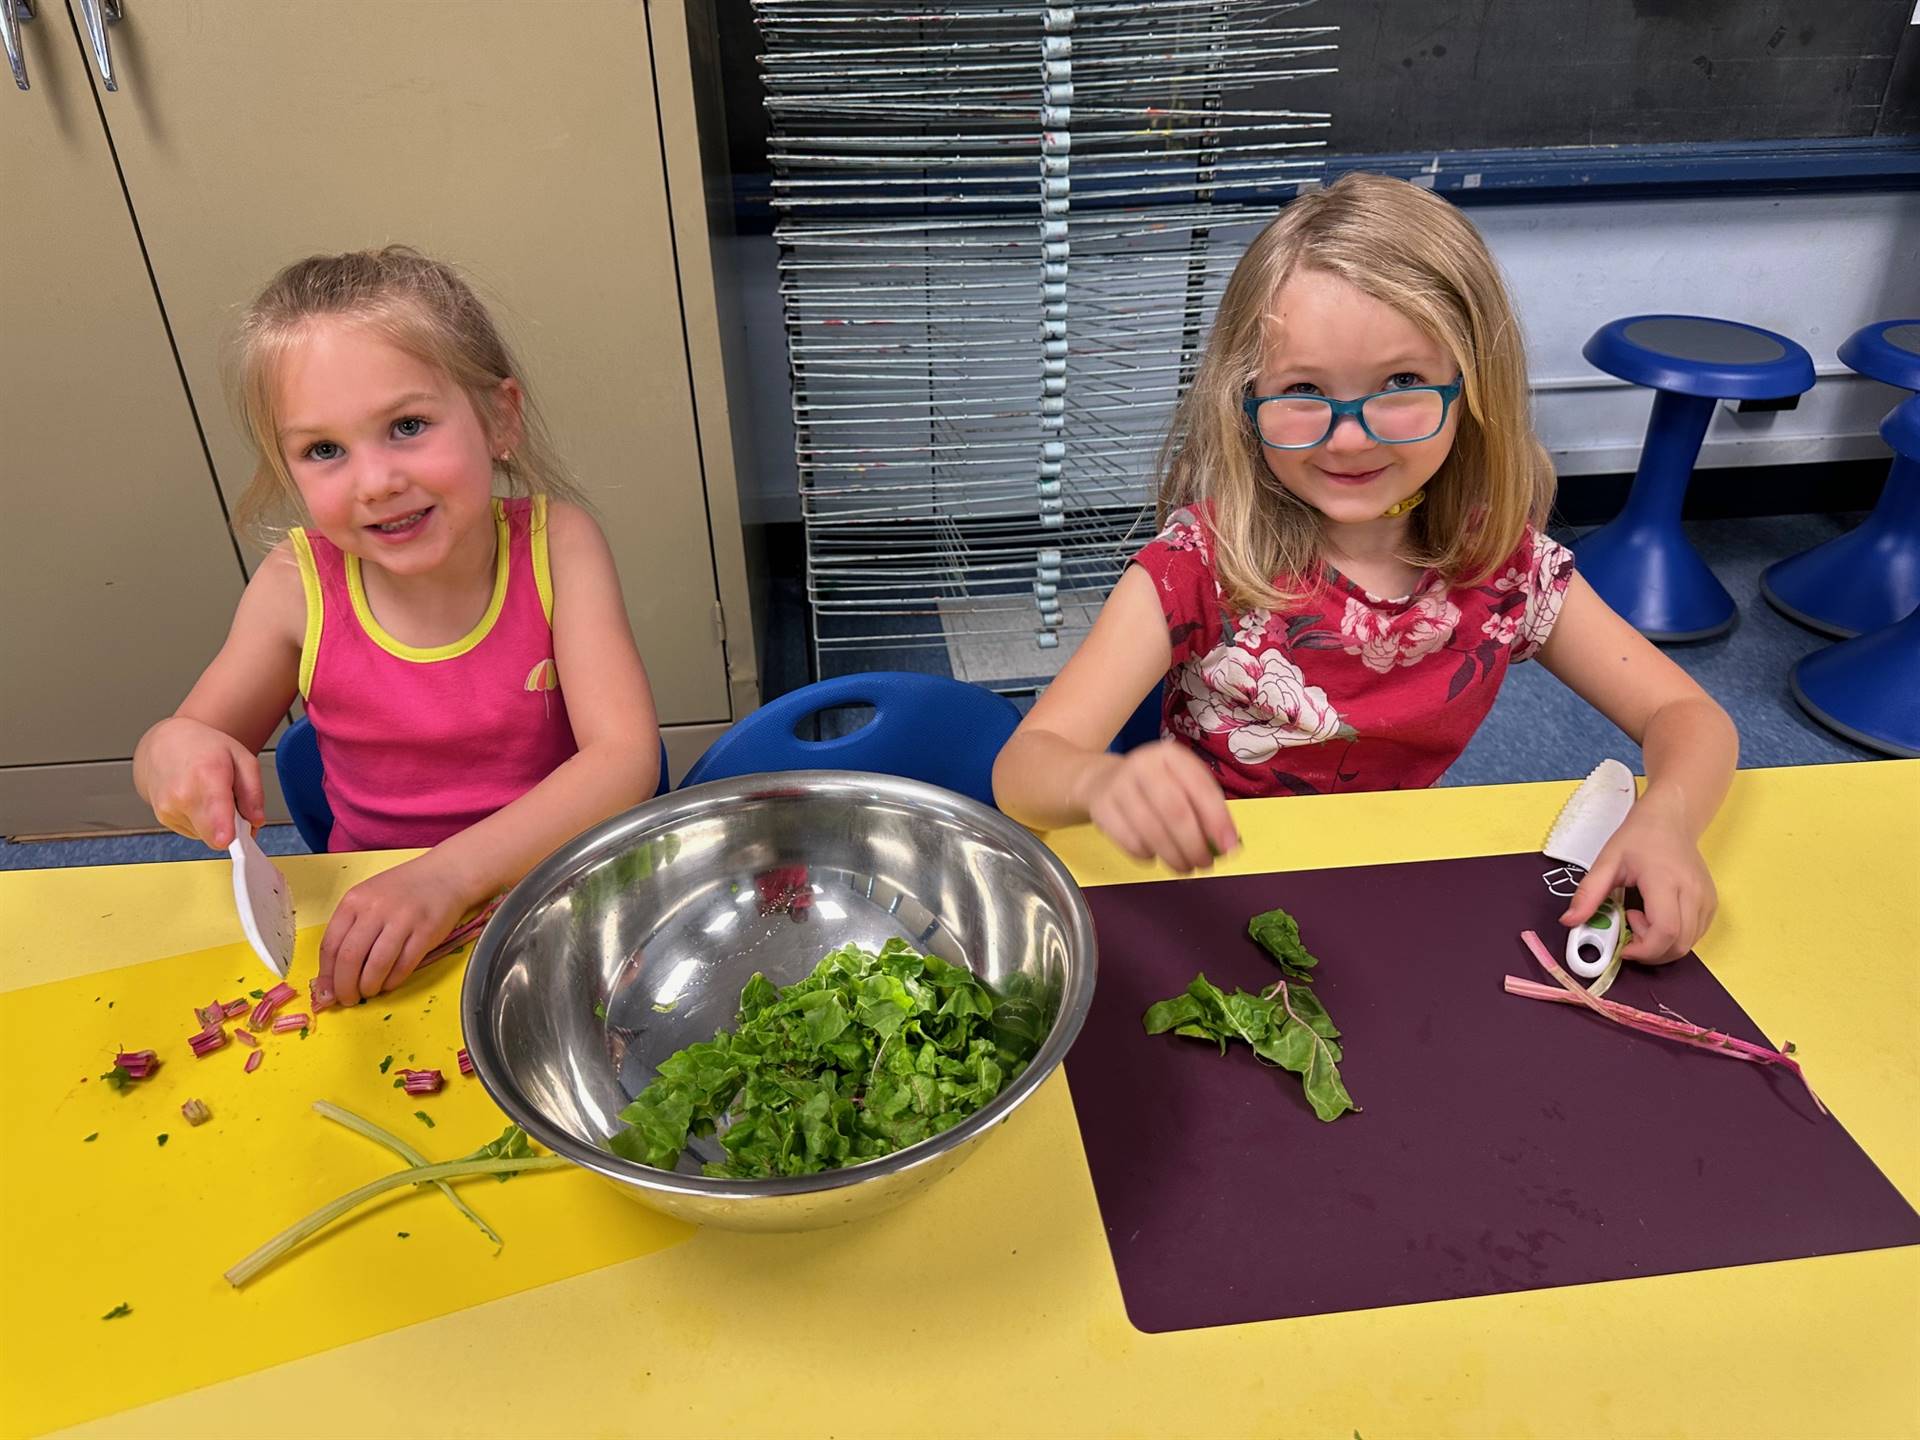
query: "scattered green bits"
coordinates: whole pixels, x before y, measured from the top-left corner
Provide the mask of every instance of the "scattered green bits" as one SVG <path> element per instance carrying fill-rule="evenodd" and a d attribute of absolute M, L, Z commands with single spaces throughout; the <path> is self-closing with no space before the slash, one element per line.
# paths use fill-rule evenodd
<path fill-rule="evenodd" d="M 264 998 L 264 990 L 256 988 L 250 990 L 248 993 L 251 998 L 258 999 Z"/>
<path fill-rule="evenodd" d="M 124 1317 L 132 1313 L 130 1305 L 123 1300 L 100 1318 L 104 1320 L 110 1320 Z"/>
<path fill-rule="evenodd" d="M 157 1145 L 162 1148 L 168 1143 L 169 1137 L 168 1133 L 162 1132 L 157 1135 Z"/>
<path fill-rule="evenodd" d="M 389 1054 L 379 1063 L 379 1071 L 383 1074 L 387 1073 L 391 1066 L 394 1059 L 393 1055 Z"/>
<path fill-rule="evenodd" d="M 416 1110 L 413 1115 L 430 1129 L 435 1127 L 435 1123 L 431 1116 L 425 1112 L 420 1110 Z"/>
<path fill-rule="evenodd" d="M 410 1232 L 404 1231 L 398 1231 L 396 1234 L 398 1238 L 405 1239 L 410 1238 Z"/>
<path fill-rule="evenodd" d="M 596 1018 L 604 1021 L 607 1017 L 607 1010 L 604 1001 L 596 1001 L 594 1007 L 594 1014 Z"/>
<path fill-rule="evenodd" d="M 98 1138 L 99 1132 L 93 1132 L 82 1138 L 84 1143 L 90 1143 L 94 1141 Z"/>

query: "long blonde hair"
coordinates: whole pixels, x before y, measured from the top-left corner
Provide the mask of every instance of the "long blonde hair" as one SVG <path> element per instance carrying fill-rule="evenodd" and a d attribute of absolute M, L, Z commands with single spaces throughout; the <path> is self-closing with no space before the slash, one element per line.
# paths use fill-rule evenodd
<path fill-rule="evenodd" d="M 1453 206 L 1410 182 L 1351 172 L 1330 187 L 1298 197 L 1251 243 L 1229 279 L 1193 382 L 1176 409 L 1160 458 L 1159 517 L 1204 502 L 1209 508 L 1216 570 L 1227 601 L 1241 612 L 1282 606 L 1316 581 L 1322 564 L 1319 514 L 1274 482 L 1243 404 L 1262 367 L 1264 332 L 1279 290 L 1296 270 L 1311 269 L 1335 275 L 1408 317 L 1452 354 L 1464 379 L 1456 439 L 1410 521 L 1408 562 L 1434 568 L 1457 584 L 1482 580 L 1519 545 L 1526 524 L 1545 525 L 1555 487 L 1551 463 L 1532 429 L 1522 338 L 1498 270 L 1478 232 Z"/>
<path fill-rule="evenodd" d="M 520 424 L 510 460 L 495 460 L 494 489 L 506 495 L 543 495 L 584 505 L 585 499 L 555 455 L 521 369 L 478 296 L 453 267 L 398 244 L 380 249 L 308 257 L 281 269 L 249 307 L 239 326 L 230 363 L 235 407 L 256 452 L 256 468 L 234 511 L 234 529 L 268 547 L 307 516 L 279 445 L 278 377 L 281 361 L 319 318 L 335 319 L 362 326 L 410 356 L 447 374 L 467 396 L 491 441 L 498 443 L 497 402 L 501 381 L 513 378 L 522 388 Z"/>

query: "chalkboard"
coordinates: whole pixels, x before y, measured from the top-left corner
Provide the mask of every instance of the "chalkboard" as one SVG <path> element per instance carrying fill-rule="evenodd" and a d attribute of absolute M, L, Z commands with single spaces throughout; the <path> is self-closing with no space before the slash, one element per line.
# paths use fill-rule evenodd
<path fill-rule="evenodd" d="M 1294 13 L 1299 24 L 1339 25 L 1338 76 L 1274 85 L 1240 103 L 1331 111 L 1330 155 L 1398 155 L 1451 151 L 1920 137 L 1920 27 L 1912 24 L 1915 0 L 1321 0 Z M 756 62 L 761 40 L 743 0 L 720 7 L 720 35 L 730 151 L 736 176 L 765 176 L 767 124 Z"/>
<path fill-rule="evenodd" d="M 1920 27 L 1912 26 L 1913 0 L 1431 0 L 1323 0 L 1299 14 L 1341 26 L 1338 76 L 1320 90 L 1334 118 L 1330 153 L 1361 154 L 1588 145 L 1672 144 L 1900 136 L 1920 132 Z"/>

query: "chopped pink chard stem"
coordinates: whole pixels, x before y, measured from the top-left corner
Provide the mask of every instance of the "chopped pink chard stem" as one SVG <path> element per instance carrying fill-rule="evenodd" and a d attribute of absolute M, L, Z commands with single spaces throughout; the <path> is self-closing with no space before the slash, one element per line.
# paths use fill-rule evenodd
<path fill-rule="evenodd" d="M 309 991 L 311 1011 L 314 1015 L 335 1005 L 336 998 L 331 980 L 323 975 L 316 975 L 309 983 Z"/>
<path fill-rule="evenodd" d="M 1829 1113 L 1806 1078 L 1798 1062 L 1783 1053 L 1666 1015 L 1640 1010 L 1609 999 L 1596 998 L 1583 988 L 1557 963 L 1535 932 L 1528 930 L 1520 937 L 1534 957 L 1559 985 L 1559 991 L 1511 976 L 1505 978 L 1506 991 L 1526 997 L 1581 1005 L 1608 1020 L 1634 1030 L 1753 1063 L 1778 1066 L 1791 1072 L 1805 1088 L 1821 1114 Z"/>
<path fill-rule="evenodd" d="M 118 1052 L 115 1056 L 115 1065 L 126 1071 L 129 1078 L 136 1079 L 146 1078 L 158 1064 L 157 1052 L 149 1049 L 135 1052 Z"/>
<path fill-rule="evenodd" d="M 457 1051 L 458 1072 L 464 1076 L 472 1076 L 474 1072 L 474 1067 L 467 1049 L 463 1047 Z"/>
<path fill-rule="evenodd" d="M 207 1006 L 195 1008 L 194 1015 L 204 1031 L 219 1028 L 224 1022 L 226 1015 L 224 1006 L 217 1001 Z"/>
<path fill-rule="evenodd" d="M 189 1037 L 188 1043 L 197 1059 L 227 1045 L 229 1035 L 223 1030 L 212 1030 Z"/>
<path fill-rule="evenodd" d="M 224 1003 L 223 1007 L 224 1017 L 229 1019 L 246 1014 L 249 1008 L 249 1002 L 244 996 Z"/>
<path fill-rule="evenodd" d="M 232 1033 L 233 1038 L 249 1048 L 258 1048 L 259 1042 L 256 1036 L 244 1028 L 236 1028 Z"/>
<path fill-rule="evenodd" d="M 273 1020 L 271 1028 L 274 1033 L 284 1033 L 301 1029 L 311 1024 L 311 1016 L 303 1012 L 293 1012 L 278 1016 Z"/>
<path fill-rule="evenodd" d="M 257 1069 L 263 1061 L 264 1055 L 262 1051 L 255 1049 L 248 1056 L 244 1066 L 245 1073 L 251 1073 Z"/>
<path fill-rule="evenodd" d="M 182 1104 L 181 1109 L 183 1115 L 191 1125 L 198 1126 L 210 1119 L 210 1110 L 202 1100 L 190 1099 Z"/>
<path fill-rule="evenodd" d="M 277 1010 L 288 1001 L 294 998 L 296 993 L 291 986 L 281 982 L 268 991 L 254 1007 L 247 1023 L 256 1030 L 266 1027 Z"/>
<path fill-rule="evenodd" d="M 436 1069 L 409 1069 L 403 1068 L 398 1072 L 402 1080 L 405 1092 L 410 1095 L 420 1095 L 437 1093 L 442 1087 L 444 1079 L 442 1072 Z"/>

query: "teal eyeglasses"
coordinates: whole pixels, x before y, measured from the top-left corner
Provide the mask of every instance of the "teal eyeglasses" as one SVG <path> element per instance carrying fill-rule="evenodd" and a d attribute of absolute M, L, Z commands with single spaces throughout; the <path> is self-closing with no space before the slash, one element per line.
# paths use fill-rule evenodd
<path fill-rule="evenodd" d="M 1242 403 L 1263 444 L 1274 449 L 1306 450 L 1325 443 L 1342 417 L 1354 416 L 1370 439 L 1379 444 L 1408 444 L 1432 438 L 1443 428 L 1448 411 L 1461 392 L 1463 376 L 1447 385 L 1416 386 L 1382 391 L 1344 401 L 1316 395 L 1294 394 L 1248 398 Z"/>

